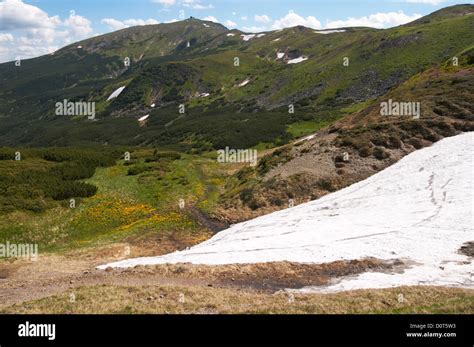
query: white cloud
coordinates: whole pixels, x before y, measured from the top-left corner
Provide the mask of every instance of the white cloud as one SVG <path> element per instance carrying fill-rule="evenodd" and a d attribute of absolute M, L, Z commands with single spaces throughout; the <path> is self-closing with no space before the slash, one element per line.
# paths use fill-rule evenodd
<path fill-rule="evenodd" d="M 226 20 L 224 24 L 226 25 L 224 26 L 231 27 L 236 27 L 237 25 L 238 24 L 230 20 Z"/>
<path fill-rule="evenodd" d="M 39 8 L 22 2 L 21 0 L 6 0 L 0 3 L 0 12 L 2 16 L 2 20 L 0 22 L 0 30 L 14 30 L 36 28 L 53 28 L 59 24 L 60 24 L 60 20 L 58 16 L 51 17 L 45 12 Z"/>
<path fill-rule="evenodd" d="M 176 2 L 176 0 L 152 0 L 152 2 L 161 4 L 165 6 L 171 6 L 175 4 Z"/>
<path fill-rule="evenodd" d="M 169 6 L 179 5 L 196 10 L 212 9 L 215 7 L 211 4 L 203 4 L 201 0 L 152 0 L 152 2 L 161 4 L 165 7 L 171 7 Z"/>
<path fill-rule="evenodd" d="M 270 17 L 264 14 L 265 15 L 255 15 L 254 18 L 256 22 L 265 23 L 267 23 L 271 21 Z"/>
<path fill-rule="evenodd" d="M 159 21 L 150 18 L 150 19 L 145 20 L 141 19 L 128 19 L 124 21 L 125 24 L 130 26 L 147 25 L 152 25 L 159 24 Z"/>
<path fill-rule="evenodd" d="M 14 40 L 13 35 L 12 35 L 8 33 L 2 34 L 4 33 L 0 33 L 0 42 L 10 42 Z"/>
<path fill-rule="evenodd" d="M 75 37 L 85 37 L 90 34 L 91 34 L 93 30 L 91 26 L 91 22 L 86 18 L 79 15 L 70 15 L 70 17 L 69 18 L 65 20 L 63 24 L 70 29 L 70 34 L 71 34 Z"/>
<path fill-rule="evenodd" d="M 378 13 L 367 16 L 356 18 L 351 17 L 345 20 L 340 20 L 330 21 L 326 23 L 325 27 L 328 28 L 351 27 L 358 26 L 362 26 L 378 28 L 384 28 L 391 27 L 404 24 L 420 18 L 421 14 L 407 15 L 400 11 L 398 12 Z"/>
<path fill-rule="evenodd" d="M 166 23 L 166 24 L 178 22 L 180 20 L 176 19 L 172 19 L 164 22 Z"/>
<path fill-rule="evenodd" d="M 209 21 L 216 22 L 217 24 L 218 20 L 213 16 L 207 16 L 203 18 L 204 20 Z"/>
<path fill-rule="evenodd" d="M 138 26 L 147 25 L 158 24 L 160 23 L 156 20 L 151 18 L 146 20 L 140 19 L 131 19 L 123 20 L 123 21 L 111 18 L 105 18 L 101 20 L 102 23 L 107 25 L 108 26 L 110 30 L 118 30 L 126 28 L 133 26 Z"/>
<path fill-rule="evenodd" d="M 205 5 L 197 4 L 193 4 L 195 5 L 189 5 L 189 7 L 193 8 L 191 9 L 199 10 L 212 9 L 215 7 L 211 4 Z"/>
<path fill-rule="evenodd" d="M 245 21 L 249 18 L 247 16 L 243 16 L 242 15 L 241 20 Z"/>
<path fill-rule="evenodd" d="M 265 27 L 249 26 L 251 27 L 244 26 L 243 29 L 245 32 L 256 33 L 261 32 L 266 30 L 266 28 Z"/>
<path fill-rule="evenodd" d="M 78 41 L 91 36 L 93 32 L 90 21 L 85 17 L 72 13 L 63 21 L 57 16 L 49 16 L 46 12 L 35 6 L 27 4 L 20 0 L 6 0 L 0 3 L 0 11 L 2 18 L 0 25 L 0 31 L 9 31 L 9 33 L 0 33 L 3 48 L 0 52 L 0 62 L 13 60 L 17 57 L 30 58 L 45 54 L 50 53 L 74 41 Z"/>
<path fill-rule="evenodd" d="M 182 6 L 190 8 L 197 10 L 211 9 L 215 7 L 211 4 L 202 4 L 200 0 L 181 0 L 180 3 Z"/>
<path fill-rule="evenodd" d="M 290 11 L 287 15 L 273 22 L 272 29 L 279 29 L 291 27 L 299 25 L 316 29 L 330 28 L 351 27 L 362 26 L 378 28 L 386 28 L 401 25 L 417 19 L 422 16 L 419 14 L 407 15 L 401 11 L 397 12 L 377 13 L 361 17 L 350 17 L 344 20 L 336 20 L 328 21 L 323 27 L 320 21 L 315 16 L 309 16 L 305 18 L 292 11 Z"/>
<path fill-rule="evenodd" d="M 313 16 L 309 16 L 305 18 L 297 14 L 290 10 L 287 15 L 286 15 L 280 19 L 274 21 L 272 25 L 272 29 L 279 29 L 297 26 L 300 25 L 317 29 L 321 28 L 321 23 Z"/>
<path fill-rule="evenodd" d="M 103 18 L 100 22 L 108 26 L 109 29 L 115 31 L 115 30 L 119 30 L 128 27 L 121 21 L 116 19 L 110 18 Z"/>
<path fill-rule="evenodd" d="M 21 45 L 16 47 L 16 49 L 14 59 L 18 58 L 19 57 L 23 59 L 52 53 L 58 49 L 58 47 L 56 46 L 40 46 L 36 47 L 31 45 L 26 44 L 28 45 Z"/>

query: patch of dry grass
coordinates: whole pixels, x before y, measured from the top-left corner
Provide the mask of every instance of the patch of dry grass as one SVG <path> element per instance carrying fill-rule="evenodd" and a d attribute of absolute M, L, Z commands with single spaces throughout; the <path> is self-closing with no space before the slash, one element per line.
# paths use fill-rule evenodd
<path fill-rule="evenodd" d="M 269 294 L 250 291 L 194 286 L 129 286 L 100 285 L 76 288 L 55 296 L 11 306 L 0 311 L 4 313 L 67 313 L 76 313 L 80 314 L 95 313 L 115 314 L 120 313 L 136 313 L 221 314 L 242 313 L 255 314 L 259 313 L 272 314 L 306 314 L 310 313 L 327 314 L 364 313 L 459 313 L 470 314 L 474 313 L 474 290 L 457 288 L 415 286 L 373 290 L 361 290 L 331 294 L 291 294 L 284 292 Z"/>

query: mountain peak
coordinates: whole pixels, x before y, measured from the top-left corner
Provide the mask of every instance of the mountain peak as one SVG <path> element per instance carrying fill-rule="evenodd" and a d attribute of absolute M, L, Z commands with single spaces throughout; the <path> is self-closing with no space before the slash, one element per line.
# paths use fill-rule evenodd
<path fill-rule="evenodd" d="M 445 20 L 446 19 L 468 15 L 474 13 L 474 5 L 470 4 L 460 4 L 458 5 L 450 6 L 431 13 L 431 14 L 422 17 L 414 21 L 407 24 L 408 25 L 412 25 L 425 24 L 433 22 Z"/>

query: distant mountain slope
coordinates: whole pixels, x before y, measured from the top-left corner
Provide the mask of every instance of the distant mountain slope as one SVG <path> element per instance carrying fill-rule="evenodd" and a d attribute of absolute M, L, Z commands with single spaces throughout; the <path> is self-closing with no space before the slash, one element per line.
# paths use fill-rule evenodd
<path fill-rule="evenodd" d="M 174 54 L 186 48 L 189 41 L 190 47 L 207 43 L 213 38 L 229 30 L 222 25 L 214 22 L 195 19 L 192 17 L 186 20 L 172 23 L 140 26 L 128 28 L 88 39 L 69 46 L 62 49 L 57 52 L 75 51 L 77 46 L 81 45 L 86 52 L 91 53 L 104 53 L 110 56 L 129 57 L 136 62 L 144 58 L 159 57 Z"/>
<path fill-rule="evenodd" d="M 339 260 L 363 259 L 369 257 L 386 260 L 402 260 L 408 267 L 401 273 L 368 272 L 342 280 L 325 290 L 349 290 L 363 288 L 378 288 L 405 285 L 436 285 L 472 287 L 472 266 L 468 256 L 459 252 L 465 242 L 472 241 L 472 225 L 474 182 L 472 174 L 474 143 L 474 133 L 467 133 L 443 140 L 428 148 L 412 153 L 394 165 L 363 181 L 314 201 L 235 225 L 210 239 L 190 249 L 163 256 L 125 260 L 101 266 L 101 268 L 172 263 L 217 264 L 252 263 L 283 261 L 310 263 L 326 263 Z"/>
<path fill-rule="evenodd" d="M 407 25 L 413 25 L 424 24 L 432 22 L 440 21 L 451 18 L 456 17 L 468 15 L 472 14 L 472 4 L 459 4 L 461 5 L 456 5 L 441 9 L 421 18 L 414 21 Z"/>
<path fill-rule="evenodd" d="M 380 97 L 364 109 L 342 119 L 308 138 L 280 148 L 262 158 L 255 168 L 246 168 L 237 173 L 234 180 L 229 183 L 225 193 L 222 197 L 220 216 L 230 222 L 240 221 L 287 207 L 291 203 L 298 204 L 309 200 L 313 200 L 366 178 L 394 163 L 412 151 L 428 146 L 442 138 L 452 136 L 465 131 L 474 131 L 474 48 L 458 53 L 459 66 L 453 68 L 451 59 L 436 68 L 431 68 L 413 77 L 388 93 Z M 381 104 L 390 100 L 397 102 L 419 102 L 421 107 L 420 119 L 414 119 L 410 116 L 381 116 Z"/>
<path fill-rule="evenodd" d="M 365 28 L 348 28 L 326 32 L 300 27 L 257 34 L 244 34 L 215 23 L 193 19 L 175 23 L 130 28 L 75 43 L 50 55 L 23 61 L 20 68 L 11 63 L 0 64 L 0 145 L 31 145 L 36 146 L 109 144 L 144 145 L 172 145 L 180 149 L 200 151 L 229 145 L 235 148 L 245 148 L 262 143 L 277 145 L 290 141 L 295 135 L 294 127 L 304 129 L 301 133 L 308 133 L 363 108 L 373 100 L 416 74 L 445 61 L 471 45 L 474 40 L 474 5 L 466 5 L 461 9 L 456 6 L 444 9 L 441 20 L 428 20 L 384 30 Z M 83 116 L 72 117 L 56 115 L 54 105 L 64 100 L 96 102 L 96 120 L 90 120 Z M 113 91 L 122 86 L 127 87 L 117 98 L 106 101 Z M 177 111 L 180 103 L 186 106 L 185 116 Z M 145 125 L 136 120 L 150 113 Z M 125 57 L 130 58 L 130 67 L 123 66 Z M 288 113 L 289 105 L 294 105 L 295 113 Z M 348 67 L 342 64 L 348 57 Z"/>

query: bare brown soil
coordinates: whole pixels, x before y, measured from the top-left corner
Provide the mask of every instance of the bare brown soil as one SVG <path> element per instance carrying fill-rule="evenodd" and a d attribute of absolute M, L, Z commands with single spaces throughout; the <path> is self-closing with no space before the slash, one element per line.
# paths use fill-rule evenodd
<path fill-rule="evenodd" d="M 471 242 L 467 242 L 461 246 L 460 250 L 459 250 L 461 254 L 463 254 L 469 257 L 474 257 L 474 241 L 469 241 Z"/>
<path fill-rule="evenodd" d="M 125 285 L 130 286 L 163 285 L 171 285 L 225 288 L 255 292 L 272 293 L 284 288 L 301 288 L 305 286 L 323 286 L 340 277 L 358 274 L 367 271 L 401 271 L 405 265 L 400 261 L 387 262 L 372 258 L 348 261 L 339 261 L 323 264 L 300 264 L 288 262 L 280 262 L 260 264 L 241 264 L 209 266 L 186 264 L 171 264 L 152 266 L 139 266 L 134 268 L 97 270 L 96 266 L 126 258 L 152 255 L 149 247 L 144 247 L 123 243 L 71 252 L 61 255 L 52 254 L 40 256 L 37 261 L 16 260 L 0 262 L 0 308 L 58 294 L 74 288 L 97 285 Z"/>
<path fill-rule="evenodd" d="M 368 271 L 396 271 L 402 269 L 405 265 L 400 261 L 387 262 L 372 258 L 362 260 L 340 261 L 322 264 L 304 264 L 288 262 L 281 262 L 250 264 L 213 265 L 173 264 L 150 266 L 140 266 L 130 269 L 109 269 L 109 275 L 133 278 L 138 277 L 161 276 L 162 278 L 198 281 L 210 287 L 227 287 L 260 291 L 265 292 L 273 292 L 283 289 L 297 289 L 307 286 L 323 286 L 328 284 L 333 280 L 343 276 L 353 275 Z"/>

